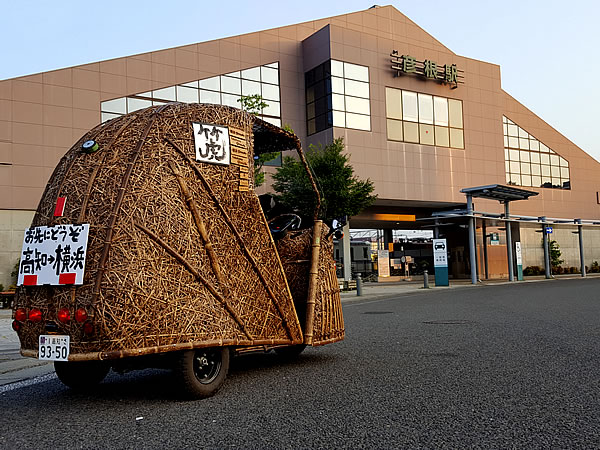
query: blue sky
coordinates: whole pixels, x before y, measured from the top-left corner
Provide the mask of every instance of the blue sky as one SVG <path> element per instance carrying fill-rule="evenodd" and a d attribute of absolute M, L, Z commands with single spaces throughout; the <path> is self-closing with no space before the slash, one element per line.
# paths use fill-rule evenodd
<path fill-rule="evenodd" d="M 475 0 L 413 0 L 382 3 L 394 6 L 456 53 L 462 55 L 499 64 L 502 72 L 502 85 L 505 90 L 580 147 L 600 161 L 600 124 L 597 119 L 600 108 L 600 65 L 598 25 L 600 2 L 591 0 L 558 1 L 554 0 L 503 0 L 499 1 Z M 373 5 L 374 1 L 260 1 L 256 2 L 225 0 L 215 2 L 102 0 L 97 2 L 68 0 L 42 1 L 21 0 L 3 5 L 0 38 L 2 45 L 2 61 L 0 79 L 4 79 L 81 64 L 251 32 L 365 9 Z"/>

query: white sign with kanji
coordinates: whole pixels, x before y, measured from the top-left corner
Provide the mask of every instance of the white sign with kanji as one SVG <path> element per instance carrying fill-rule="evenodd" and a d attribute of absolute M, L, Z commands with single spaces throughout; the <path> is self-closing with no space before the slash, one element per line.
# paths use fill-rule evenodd
<path fill-rule="evenodd" d="M 196 158 L 197 161 L 224 165 L 229 165 L 231 160 L 230 144 L 229 131 L 227 127 L 210 124 L 197 123 L 193 123 L 193 128 L 195 144 Z"/>
<path fill-rule="evenodd" d="M 45 226 L 26 228 L 19 266 L 18 280 L 17 285 L 33 286 L 38 285 L 79 285 L 83 284 L 89 228 L 89 224 L 83 224 L 75 225 L 68 224 L 48 227 Z"/>

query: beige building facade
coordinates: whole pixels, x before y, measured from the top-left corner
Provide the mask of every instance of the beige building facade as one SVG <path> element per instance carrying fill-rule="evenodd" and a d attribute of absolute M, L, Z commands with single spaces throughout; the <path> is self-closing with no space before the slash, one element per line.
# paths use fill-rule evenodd
<path fill-rule="evenodd" d="M 261 116 L 272 123 L 291 126 L 304 144 L 328 142 L 342 136 L 357 176 L 373 180 L 379 200 L 372 208 L 351 220 L 352 227 L 401 228 L 418 224 L 398 222 L 395 215 L 412 214 L 418 218 L 430 216 L 433 211 L 465 207 L 463 188 L 491 184 L 509 184 L 540 193 L 536 197 L 510 205 L 512 214 L 600 220 L 600 164 L 501 89 L 500 66 L 457 55 L 393 7 L 385 6 L 310 22 L 0 81 L 0 284 L 10 285 L 10 274 L 20 254 L 23 231 L 30 222 L 49 177 L 60 158 L 85 132 L 102 122 L 131 111 L 171 101 L 221 103 L 239 107 L 239 96 L 258 94 L 268 103 Z M 590 248 L 585 260 L 600 259 L 599 230 L 591 221 L 585 231 Z M 525 261 L 537 262 L 538 235 L 523 229 L 523 242 L 530 241 L 531 253 L 525 251 Z M 503 212 L 500 203 L 483 200 L 476 203 L 476 211 Z M 570 229 L 566 229 L 563 247 L 568 254 L 572 243 Z"/>

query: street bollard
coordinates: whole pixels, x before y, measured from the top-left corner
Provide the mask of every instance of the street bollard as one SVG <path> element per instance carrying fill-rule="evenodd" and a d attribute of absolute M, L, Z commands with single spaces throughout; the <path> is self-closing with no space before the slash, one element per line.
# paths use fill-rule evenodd
<path fill-rule="evenodd" d="M 362 296 L 362 281 L 360 273 L 358 275 L 357 273 L 356 286 L 357 292 L 357 296 Z"/>
<path fill-rule="evenodd" d="M 429 288 L 429 285 L 428 272 L 426 269 L 423 274 L 424 276 L 424 288 L 427 289 Z"/>

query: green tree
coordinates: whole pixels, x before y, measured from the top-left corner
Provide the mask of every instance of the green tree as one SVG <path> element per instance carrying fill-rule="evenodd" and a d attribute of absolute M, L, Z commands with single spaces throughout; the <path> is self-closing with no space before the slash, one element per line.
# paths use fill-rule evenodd
<path fill-rule="evenodd" d="M 560 258 L 562 254 L 559 248 L 559 244 L 554 240 L 549 240 L 548 245 L 549 249 L 550 263 L 553 270 L 565 261 Z"/>
<path fill-rule="evenodd" d="M 268 105 L 258 93 L 250 96 L 242 96 L 238 101 L 241 105 L 241 109 L 253 115 L 257 116 L 262 113 L 262 110 L 268 106 Z M 268 152 L 254 157 L 254 183 L 256 188 L 264 183 L 265 177 L 264 173 L 262 169 L 265 163 L 278 157 L 280 152 Z"/>
<path fill-rule="evenodd" d="M 348 161 L 349 157 L 343 154 L 344 148 L 343 138 L 338 138 L 324 147 L 320 144 L 317 146 L 311 145 L 306 153 L 306 158 L 315 178 L 321 194 L 322 203 L 319 217 L 329 224 L 334 219 L 339 218 L 345 215 L 350 216 L 356 215 L 374 202 L 377 197 L 373 194 L 374 186 L 370 180 L 360 180 L 354 174 L 354 170 Z M 315 198 L 310 181 L 302 162 L 295 158 L 287 156 L 283 160 L 282 165 L 273 176 L 274 180 L 273 187 L 277 194 L 276 199 L 288 208 L 296 211 L 303 216 L 312 216 L 315 206 Z"/>

